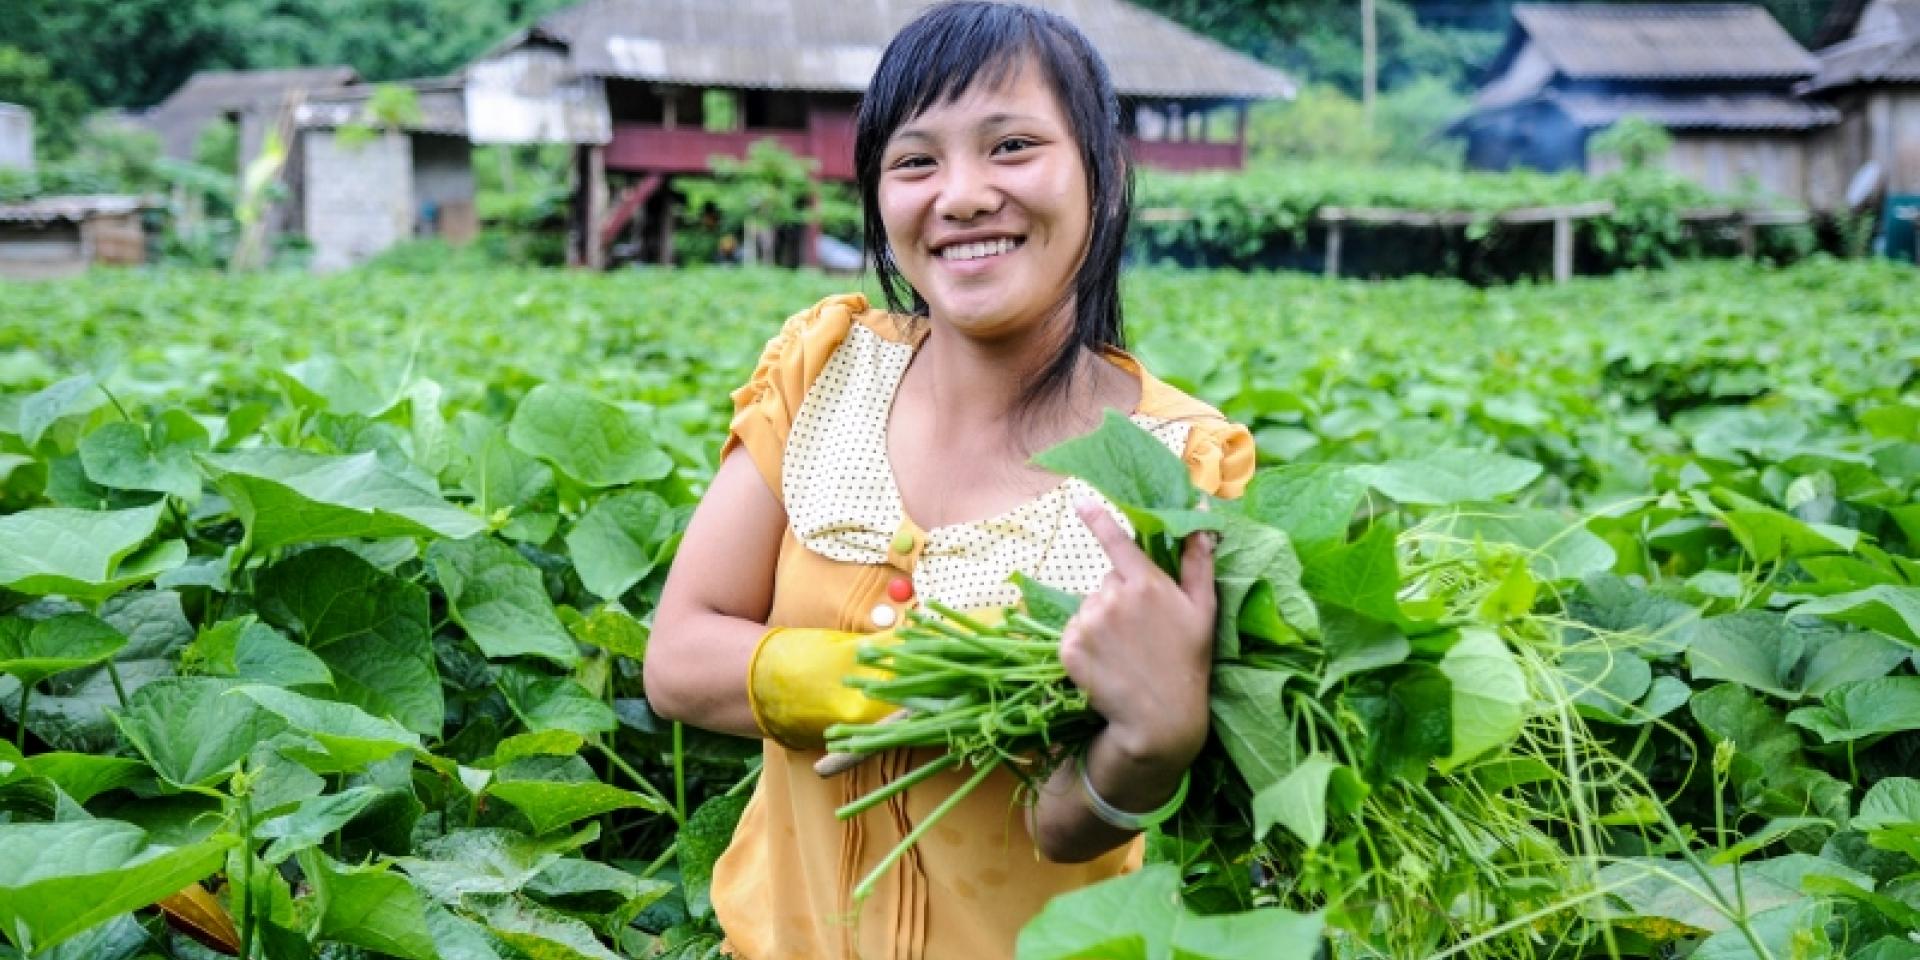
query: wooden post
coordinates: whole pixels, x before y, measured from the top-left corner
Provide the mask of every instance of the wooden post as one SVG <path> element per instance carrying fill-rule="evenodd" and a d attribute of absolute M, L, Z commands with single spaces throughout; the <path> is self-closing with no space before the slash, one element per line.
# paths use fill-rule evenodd
<path fill-rule="evenodd" d="M 675 207 L 670 178 L 661 186 L 660 209 L 660 218 L 658 223 L 657 245 L 660 265 L 669 266 L 673 264 L 674 246 Z"/>
<path fill-rule="evenodd" d="M 1553 220 L 1553 278 L 1555 284 L 1564 284 L 1572 278 L 1573 270 L 1573 220 L 1571 216 L 1563 213 Z"/>
<path fill-rule="evenodd" d="M 1340 272 L 1343 238 L 1343 221 L 1335 219 L 1327 222 L 1327 236 L 1324 275 L 1330 279 L 1339 277 Z"/>
<path fill-rule="evenodd" d="M 586 267 L 595 270 L 604 269 L 607 264 L 607 251 L 602 235 L 607 218 L 607 188 L 604 145 L 593 145 L 586 148 L 583 159 L 585 167 L 582 188 L 585 192 L 584 205 L 584 220 L 586 249 L 583 260 Z"/>
<path fill-rule="evenodd" d="M 1739 244 L 1741 253 L 1744 258 L 1751 259 L 1757 255 L 1757 226 L 1754 218 L 1749 211 L 1741 210 L 1738 215 Z"/>

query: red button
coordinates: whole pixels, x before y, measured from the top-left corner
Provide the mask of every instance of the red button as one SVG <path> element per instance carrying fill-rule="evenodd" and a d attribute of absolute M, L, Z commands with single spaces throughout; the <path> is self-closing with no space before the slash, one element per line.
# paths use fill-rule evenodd
<path fill-rule="evenodd" d="M 887 585 L 887 593 L 890 599 L 899 603 L 903 603 L 912 599 L 914 595 L 914 587 L 912 581 L 905 577 L 896 577 Z"/>

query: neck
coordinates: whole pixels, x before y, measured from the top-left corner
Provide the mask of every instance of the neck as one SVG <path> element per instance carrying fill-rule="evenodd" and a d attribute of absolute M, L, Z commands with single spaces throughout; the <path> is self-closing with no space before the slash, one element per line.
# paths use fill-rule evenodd
<path fill-rule="evenodd" d="M 1061 431 L 1077 432 L 1075 413 L 1098 407 L 1100 358 L 1091 350 L 1080 350 L 1068 389 L 1035 408 L 1022 403 L 1028 386 L 1041 375 L 1067 337 L 1072 319 L 1070 304 L 1046 323 L 1036 324 L 1020 335 L 993 339 L 970 338 L 936 322 L 913 363 L 924 368 L 921 382 L 942 434 L 1003 435 L 1016 449 L 1034 440 L 1048 440 Z"/>

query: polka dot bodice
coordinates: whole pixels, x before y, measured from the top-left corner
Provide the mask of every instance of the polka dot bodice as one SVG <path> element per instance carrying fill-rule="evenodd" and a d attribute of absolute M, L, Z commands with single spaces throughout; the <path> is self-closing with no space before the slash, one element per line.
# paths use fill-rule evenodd
<path fill-rule="evenodd" d="M 795 414 L 783 456 L 782 496 L 794 535 L 807 549 L 833 560 L 864 564 L 897 564 L 910 572 L 913 596 L 962 609 L 1015 604 L 1020 594 L 1008 578 L 1017 570 L 1049 586 L 1079 594 L 1094 593 L 1110 568 L 1110 560 L 1072 507 L 1078 498 L 1108 503 L 1084 482 L 1072 478 L 1008 511 L 985 520 L 920 530 L 906 515 L 886 451 L 886 427 L 893 397 L 913 355 L 913 345 L 888 340 L 856 324 L 813 382 Z M 1136 414 L 1131 419 L 1180 455 L 1187 445 L 1190 423 Z M 1125 530 L 1132 531 L 1122 514 L 1106 504 Z"/>

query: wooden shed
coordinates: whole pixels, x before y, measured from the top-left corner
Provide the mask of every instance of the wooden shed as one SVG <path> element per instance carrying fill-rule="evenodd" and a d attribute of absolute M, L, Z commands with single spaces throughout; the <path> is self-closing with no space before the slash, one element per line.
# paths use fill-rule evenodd
<path fill-rule="evenodd" d="M 398 82 L 412 90 L 420 113 L 400 129 L 359 144 L 337 136 L 340 126 L 368 123 L 367 102 L 383 84 L 362 83 L 351 67 L 316 68 L 200 72 L 167 99 L 136 119 L 160 135 L 168 155 L 191 160 L 197 140 L 209 124 L 226 120 L 237 124 L 240 169 L 260 154 L 269 132 L 276 132 L 287 146 L 286 160 L 280 174 L 286 197 L 267 214 L 269 233 L 303 235 L 311 242 L 314 269 L 331 270 L 354 265 L 411 236 L 437 236 L 459 243 L 472 239 L 477 229 L 463 81 L 453 77 Z"/>
<path fill-rule="evenodd" d="M 1815 199 L 1817 207 L 1836 209 L 1848 204 L 1843 191 L 1858 176 L 1864 193 L 1920 194 L 1920 0 L 1871 0 L 1840 41 L 1818 52 L 1819 72 L 1800 89 L 1805 96 L 1836 107 L 1844 115 L 1841 123 L 1822 138 L 1820 149 L 1830 154 L 1832 164 L 1847 176 Z"/>
<path fill-rule="evenodd" d="M 647 226 L 653 259 L 670 260 L 674 195 L 663 186 L 676 174 L 705 174 L 714 155 L 742 157 L 751 143 L 768 139 L 815 163 L 818 177 L 851 180 L 853 121 L 860 97 L 889 38 L 934 0 L 744 0 L 723 4 L 702 0 L 590 0 L 550 15 L 466 69 L 468 106 L 475 143 L 574 143 L 578 183 L 572 257 L 578 264 L 603 265 L 609 242 L 639 216 Z M 1245 110 L 1251 101 L 1294 96 L 1294 81 L 1273 69 L 1122 0 L 1036 0 L 1079 24 L 1105 56 L 1123 102 L 1123 122 L 1137 158 L 1146 165 L 1182 170 L 1239 168 L 1245 160 Z"/>
<path fill-rule="evenodd" d="M 20 203 L 0 204 L 0 279 L 41 279 L 79 274 L 93 264 L 134 265 L 145 261 L 145 238 L 141 220 L 142 211 L 149 205 L 140 198 L 120 195 L 46 197 Z"/>
<path fill-rule="evenodd" d="M 1839 125 L 1841 112 L 1830 104 L 1797 97 L 1795 87 L 1815 76 L 1820 62 L 1794 40 L 1764 8 L 1753 4 L 1516 4 L 1509 35 L 1469 113 L 1448 128 L 1468 141 L 1467 162 L 1473 168 L 1498 170 L 1519 167 L 1604 173 L 1615 160 L 1598 156 L 1589 148 L 1592 135 L 1629 116 L 1641 116 L 1666 128 L 1675 142 L 1665 162 L 1672 170 L 1717 191 L 1734 191 L 1752 185 L 1774 195 L 1800 202 L 1844 175 L 1810 146 L 1818 133 Z"/>

